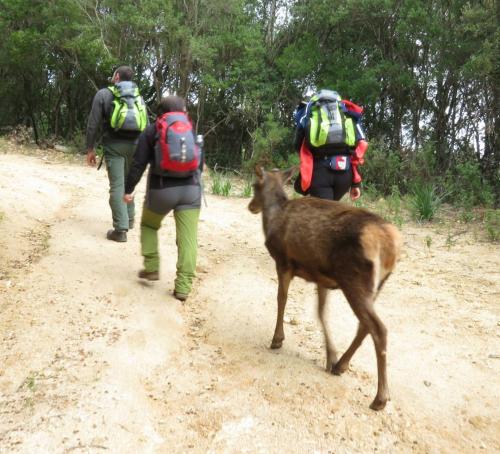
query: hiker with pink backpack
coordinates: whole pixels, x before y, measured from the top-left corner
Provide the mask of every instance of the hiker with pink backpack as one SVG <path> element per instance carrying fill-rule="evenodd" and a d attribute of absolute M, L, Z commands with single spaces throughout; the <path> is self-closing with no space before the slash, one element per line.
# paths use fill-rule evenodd
<path fill-rule="evenodd" d="M 203 169 L 202 150 L 202 135 L 195 138 L 191 122 L 188 117 L 184 100 L 177 96 L 167 96 L 160 101 L 157 118 L 154 124 L 147 127 L 140 136 L 132 164 L 125 182 L 125 194 L 123 198 L 127 204 L 133 201 L 133 192 L 148 165 L 149 171 L 146 192 L 141 221 L 141 252 L 144 258 L 144 268 L 138 274 L 139 278 L 152 281 L 159 280 L 159 272 L 160 260 L 158 246 L 158 233 L 162 220 L 169 212 L 173 210 L 176 227 L 176 240 L 178 251 L 174 296 L 181 301 L 186 300 L 191 290 L 196 267 L 198 222 L 201 204 L 201 173 Z"/>

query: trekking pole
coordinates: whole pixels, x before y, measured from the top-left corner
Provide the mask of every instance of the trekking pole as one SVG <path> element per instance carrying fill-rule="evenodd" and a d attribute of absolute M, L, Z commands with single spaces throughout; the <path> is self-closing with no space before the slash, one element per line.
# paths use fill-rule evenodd
<path fill-rule="evenodd" d="M 204 139 L 203 135 L 199 134 L 196 137 L 196 143 L 199 147 L 200 151 L 200 182 L 202 197 L 206 208 L 208 206 L 205 193 L 205 186 L 203 180 L 202 174 L 203 170 L 203 166 L 204 152 L 203 148 L 204 144 Z"/>
<path fill-rule="evenodd" d="M 200 178 L 201 190 L 203 199 L 205 207 L 209 207 L 208 206 L 206 198 L 205 191 L 204 185 L 205 186 L 202 178 L 200 174 Z"/>

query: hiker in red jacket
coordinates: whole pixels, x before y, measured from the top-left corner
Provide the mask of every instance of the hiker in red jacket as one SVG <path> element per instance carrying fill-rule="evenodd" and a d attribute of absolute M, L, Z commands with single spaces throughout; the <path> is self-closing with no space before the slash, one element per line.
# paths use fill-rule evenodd
<path fill-rule="evenodd" d="M 297 126 L 294 144 L 296 149 L 300 154 L 300 176 L 295 183 L 295 190 L 304 195 L 309 194 L 315 197 L 332 200 L 340 200 L 349 190 L 352 201 L 358 199 L 361 194 L 361 177 L 357 167 L 365 162 L 363 158 L 368 146 L 360 121 L 363 109 L 350 101 L 342 100 L 336 92 L 329 90 L 323 90 L 312 96 L 309 102 L 303 102 L 298 106 L 295 116 Z"/>

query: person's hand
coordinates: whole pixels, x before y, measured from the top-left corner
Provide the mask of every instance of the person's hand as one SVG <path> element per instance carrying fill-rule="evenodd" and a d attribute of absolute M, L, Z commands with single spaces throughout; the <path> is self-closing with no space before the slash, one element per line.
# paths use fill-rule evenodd
<path fill-rule="evenodd" d="M 351 200 L 355 201 L 356 200 L 361 197 L 361 191 L 359 187 L 353 187 L 355 188 L 351 188 L 350 193 Z"/>
<path fill-rule="evenodd" d="M 88 149 L 87 152 L 86 161 L 87 159 L 87 164 L 90 166 L 95 166 L 96 164 L 96 154 L 94 149 Z"/>
<path fill-rule="evenodd" d="M 124 194 L 123 199 L 123 201 L 127 204 L 131 203 L 133 201 L 134 197 L 132 194 Z"/>

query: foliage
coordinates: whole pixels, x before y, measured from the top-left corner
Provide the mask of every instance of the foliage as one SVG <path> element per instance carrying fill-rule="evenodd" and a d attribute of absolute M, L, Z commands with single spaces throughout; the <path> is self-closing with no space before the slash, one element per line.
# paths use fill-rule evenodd
<path fill-rule="evenodd" d="M 436 187 L 432 184 L 426 183 L 414 185 L 411 191 L 410 206 L 414 218 L 419 221 L 429 221 L 434 218 L 443 200 L 443 196 L 438 194 Z"/>
<path fill-rule="evenodd" d="M 490 241 L 495 242 L 500 241 L 500 210 L 488 210 L 485 214 L 484 223 L 487 236 Z"/>
<path fill-rule="evenodd" d="M 249 159 L 244 163 L 243 168 L 247 173 L 251 173 L 257 164 L 269 169 L 277 167 L 278 168 L 286 166 L 288 161 L 287 157 L 280 154 L 280 147 L 284 140 L 289 134 L 289 130 L 279 125 L 269 114 L 264 123 L 252 135 L 253 144 L 252 148 L 253 152 Z"/>
<path fill-rule="evenodd" d="M 401 194 L 399 190 L 398 186 L 394 185 L 390 195 L 387 199 L 387 203 L 389 211 L 390 221 L 399 227 L 403 226 L 403 216 L 401 198 Z"/>
<path fill-rule="evenodd" d="M 212 194 L 216 195 L 220 195 L 228 197 L 231 191 L 232 185 L 231 181 L 225 173 L 221 172 L 213 171 L 211 177 L 212 177 L 211 190 Z"/>
<path fill-rule="evenodd" d="M 365 106 L 364 123 L 371 144 L 362 173 L 378 192 L 388 196 L 396 184 L 403 195 L 415 184 L 445 176 L 438 184 L 449 193 L 448 202 L 456 197 L 460 205 L 500 203 L 500 157 L 498 103 L 500 33 L 496 1 L 439 0 L 347 0 L 333 4 L 330 0 L 317 0 L 313 2 L 270 0 L 101 0 L 62 0 L 55 2 L 3 0 L 0 12 L 0 32 L 4 39 L 0 48 L 1 87 L 0 127 L 29 126 L 38 144 L 48 137 L 63 138 L 81 148 L 88 113 L 96 90 L 107 86 L 113 68 L 122 63 L 133 66 L 138 84 L 153 118 L 156 104 L 164 93 L 176 93 L 188 99 L 188 110 L 198 133 L 204 134 L 207 163 L 247 171 L 257 162 L 276 167 L 287 167 L 298 158 L 291 149 L 293 130 L 292 115 L 304 89 L 335 88 L 345 97 Z M 467 187 L 457 181 L 470 182 Z"/>
<path fill-rule="evenodd" d="M 493 192 L 488 182 L 483 179 L 479 165 L 477 162 L 470 160 L 459 163 L 447 173 L 445 181 L 446 190 L 449 194 L 449 200 L 467 210 L 476 205 L 492 206 L 493 202 Z"/>
<path fill-rule="evenodd" d="M 252 196 L 252 181 L 250 178 L 246 178 L 244 182 L 242 193 L 242 197 L 248 198 Z"/>
<path fill-rule="evenodd" d="M 373 189 L 382 194 L 389 194 L 394 186 L 400 186 L 402 174 L 401 171 L 401 158 L 398 153 L 390 150 L 375 142 L 369 147 L 364 165 L 361 170 L 364 180 L 368 182 Z"/>

